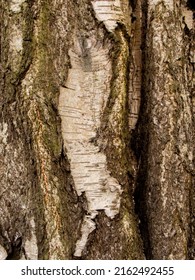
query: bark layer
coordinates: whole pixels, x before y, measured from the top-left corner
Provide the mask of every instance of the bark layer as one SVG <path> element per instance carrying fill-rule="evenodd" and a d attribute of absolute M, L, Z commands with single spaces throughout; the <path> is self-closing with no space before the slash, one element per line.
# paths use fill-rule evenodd
<path fill-rule="evenodd" d="M 190 250 L 189 245 L 189 241 L 191 237 L 190 226 L 190 221 L 191 211 L 190 202 L 191 198 L 190 193 L 193 192 L 192 178 L 194 174 L 193 152 L 194 134 L 194 128 L 192 107 L 192 84 L 193 66 L 190 60 L 191 38 L 193 32 L 191 23 L 193 21 L 191 12 L 188 19 L 184 15 L 187 9 L 177 1 L 149 1 L 147 8 L 147 17 L 144 22 L 146 26 L 144 59 L 145 63 L 143 87 L 143 94 L 142 115 L 140 117 L 140 125 L 139 129 L 140 137 L 144 137 L 144 148 L 139 147 L 142 151 L 140 159 L 141 163 L 140 171 L 138 181 L 138 186 L 137 197 L 141 196 L 144 208 L 139 207 L 140 216 L 142 217 L 143 233 L 147 233 L 145 237 L 145 244 L 148 257 L 154 259 L 188 259 Z"/>
<path fill-rule="evenodd" d="M 47 1 L 18 1 L 3 3 L 3 24 L 1 33 L 3 45 L 1 53 L 3 70 L 2 79 L 2 151 L 5 155 L 2 161 L 1 233 L 2 255 L 7 251 L 8 258 L 47 259 L 70 259 L 74 257 L 113 259 L 135 259 L 144 258 L 134 208 L 132 193 L 134 182 L 130 179 L 135 161 L 128 145 L 129 138 L 125 128 L 128 123 L 128 101 L 131 22 L 132 8 L 128 1 L 104 1 L 103 13 L 100 1 Z M 102 247 L 96 250 L 96 246 L 90 245 L 91 239 L 100 239 L 103 243 L 105 234 L 112 243 L 109 249 Z M 5 173 L 6 167 L 11 175 Z M 15 213 L 17 208 L 21 216 Z"/>
<path fill-rule="evenodd" d="M 194 33 L 193 6 L 192 1 L 164 0 L 133 1 L 121 0 L 102 1 L 44 0 L 1 0 L 0 5 L 1 28 L 0 33 L 1 66 L 0 123 L 0 259 L 145 259 L 195 259 L 195 241 L 194 237 L 195 227 L 194 215 L 195 211 L 194 170 L 194 56 L 193 51 Z"/>

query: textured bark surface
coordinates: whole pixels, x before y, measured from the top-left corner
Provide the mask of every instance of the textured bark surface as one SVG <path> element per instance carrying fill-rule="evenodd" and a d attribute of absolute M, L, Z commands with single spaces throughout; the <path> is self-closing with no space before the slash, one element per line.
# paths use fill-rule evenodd
<path fill-rule="evenodd" d="M 140 159 L 140 171 L 138 177 L 137 201 L 139 197 L 143 207 L 139 204 L 138 208 L 142 221 L 142 233 L 145 239 L 145 244 L 148 258 L 157 259 L 188 259 L 190 256 L 189 241 L 190 235 L 192 239 L 190 224 L 190 214 L 192 218 L 194 212 L 190 205 L 192 197 L 190 193 L 193 189 L 192 180 L 194 173 L 193 148 L 194 138 L 193 107 L 192 101 L 193 89 L 193 62 L 191 59 L 193 34 L 192 25 L 186 22 L 192 21 L 192 12 L 189 11 L 189 18 L 186 17 L 186 8 L 177 1 L 149 1 L 145 9 L 147 9 L 147 16 L 145 20 L 146 27 L 144 49 L 144 58 L 145 66 L 143 78 L 143 99 L 138 132 L 140 139 L 137 149 Z M 144 143 L 143 147 L 140 146 Z"/>
<path fill-rule="evenodd" d="M 0 0 L 0 48 L 1 54 L 0 67 L 0 113 L 0 259 L 184 259 L 195 259 L 195 236 L 194 131 L 195 98 L 194 93 L 194 6 L 192 1 L 167 0 L 162 1 L 154 0 L 143 1 L 113 0 L 109 1 L 89 0 L 12 0 L 6 1 Z"/>

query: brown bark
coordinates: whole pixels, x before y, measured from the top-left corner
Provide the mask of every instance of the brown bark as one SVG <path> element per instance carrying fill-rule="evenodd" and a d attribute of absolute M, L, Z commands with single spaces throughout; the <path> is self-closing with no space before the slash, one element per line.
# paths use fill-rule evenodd
<path fill-rule="evenodd" d="M 195 204 L 194 179 L 194 105 L 193 87 L 194 71 L 193 47 L 194 30 L 192 1 L 178 1 L 113 1 L 67 0 L 49 1 L 27 0 L 1 1 L 1 46 L 1 84 L 0 103 L 1 107 L 0 128 L 0 259 L 76 259 L 194 259 L 195 242 L 194 237 L 195 226 L 194 219 Z"/>
<path fill-rule="evenodd" d="M 138 183 L 137 200 L 140 196 L 144 206 L 141 210 L 141 205 L 138 207 L 142 218 L 142 232 L 147 232 L 145 244 L 146 244 L 148 257 L 154 259 L 188 259 L 190 256 L 189 239 L 192 238 L 190 226 L 190 216 L 193 217 L 193 211 L 190 205 L 191 197 L 190 193 L 193 192 L 192 180 L 194 173 L 193 153 L 194 131 L 192 96 L 193 63 L 190 59 L 191 45 L 193 34 L 192 26 L 187 26 L 188 16 L 193 17 L 189 10 L 188 15 L 184 15 L 185 11 L 184 6 L 178 3 L 178 7 L 172 6 L 172 1 L 163 2 L 153 1 L 149 1 L 147 8 L 147 18 L 145 19 L 146 29 L 144 51 L 144 55 L 145 69 L 144 70 L 142 110 L 140 117 L 139 129 L 140 145 L 137 149 L 142 151 L 140 157 L 140 173 L 138 177 Z M 143 149 L 141 146 L 144 141 Z"/>

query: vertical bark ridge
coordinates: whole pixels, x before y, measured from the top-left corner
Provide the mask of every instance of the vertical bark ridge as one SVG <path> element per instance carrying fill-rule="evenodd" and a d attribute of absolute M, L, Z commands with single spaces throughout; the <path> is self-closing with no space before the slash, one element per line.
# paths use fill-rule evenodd
<path fill-rule="evenodd" d="M 140 170 L 139 189 L 144 186 L 144 190 L 138 190 L 142 193 L 145 207 L 145 213 L 142 212 L 142 220 L 145 225 L 143 227 L 148 233 L 149 240 L 145 240 L 149 258 L 156 259 L 188 259 L 188 253 L 189 230 L 190 210 L 190 201 L 189 194 L 192 187 L 193 159 L 193 149 L 192 145 L 193 141 L 193 126 L 191 108 L 191 101 L 188 87 L 189 83 L 189 79 L 185 73 L 185 68 L 188 62 L 185 57 L 183 41 L 184 29 L 182 23 L 182 7 L 178 4 L 177 8 L 173 5 L 173 1 L 148 1 L 147 22 L 147 30 L 145 52 L 146 55 L 145 59 L 146 67 L 144 75 L 144 86 L 143 97 L 146 102 L 144 106 L 145 115 L 146 119 L 144 120 L 142 115 L 141 128 L 146 131 L 144 142 L 147 143 L 142 153 Z"/>
<path fill-rule="evenodd" d="M 24 84 L 24 89 L 31 89 L 28 93 L 24 91 L 27 101 L 30 99 L 28 116 L 32 124 L 33 130 L 32 139 L 35 152 L 38 178 L 38 190 L 42 198 L 41 203 L 35 210 L 37 217 L 37 229 L 41 228 L 43 232 L 39 232 L 39 258 L 44 259 L 71 259 L 73 253 L 76 239 L 79 232 L 79 222 L 82 216 L 80 203 L 74 190 L 74 186 L 65 154 L 66 152 L 63 148 L 63 144 L 61 134 L 60 119 L 57 112 L 57 105 L 59 93 L 59 86 L 65 82 L 69 61 L 67 49 L 72 40 L 67 40 L 70 31 L 67 27 L 69 11 L 68 5 L 72 4 L 61 1 L 57 3 L 46 1 L 42 1 L 38 7 L 39 13 L 36 25 L 36 53 L 34 57 L 34 63 Z M 40 209 L 45 219 L 40 219 L 39 214 Z M 71 18 L 68 22 L 71 23 Z"/>
<path fill-rule="evenodd" d="M 70 259 L 72 256 L 79 227 L 79 222 L 82 216 L 81 209 L 82 199 L 79 199 L 74 191 L 74 184 L 71 176 L 67 159 L 63 147 L 60 124 L 60 119 L 57 112 L 57 104 L 59 92 L 59 85 L 64 83 L 69 62 L 67 51 L 70 41 L 65 42 L 65 36 L 69 31 L 65 28 L 67 21 L 67 6 L 61 1 L 55 4 L 50 1 L 19 1 L 11 1 L 3 6 L 4 24 L 7 28 L 2 28 L 3 44 L 1 50 L 3 82 L 2 89 L 4 93 L 2 103 L 1 146 L 2 152 L 6 154 L 1 166 L 2 177 L 1 200 L 1 243 L 9 258 L 44 259 Z"/>
<path fill-rule="evenodd" d="M 139 114 L 141 98 L 142 73 L 142 52 L 141 48 L 142 40 L 142 4 L 140 0 L 136 2 L 136 3 L 132 13 L 132 28 L 130 49 L 131 49 L 130 65 L 131 65 L 129 73 L 130 77 L 128 78 L 130 79 L 129 84 L 129 123 L 130 129 L 134 131 L 134 130 L 136 126 Z"/>
<path fill-rule="evenodd" d="M 1 42 L 1 153 L 4 157 L 1 162 L 1 201 L 0 205 L 1 211 L 1 223 L 0 242 L 6 252 L 3 258 L 14 259 L 24 258 L 23 248 L 28 240 L 35 237 L 31 233 L 31 229 L 34 225 L 30 202 L 31 186 L 33 170 L 32 164 L 28 159 L 33 157 L 30 150 L 28 121 L 26 119 L 26 113 L 23 107 L 23 101 L 21 97 L 21 84 L 26 72 L 27 72 L 32 60 L 32 49 L 30 43 L 33 31 L 33 11 L 31 10 L 33 1 L 27 3 L 23 6 L 23 1 L 19 1 L 15 4 L 11 1 L 3 4 L 2 9 Z M 36 246 L 35 250 L 32 254 L 36 253 Z M 23 26 L 22 22 L 24 22 L 25 28 Z"/>
<path fill-rule="evenodd" d="M 192 132 L 194 138 L 195 134 L 195 97 L 194 92 L 195 92 L 194 88 L 195 82 L 195 70 L 194 66 L 195 60 L 194 52 L 195 46 L 195 20 L 194 16 L 195 10 L 194 2 L 192 1 L 187 1 L 187 5 L 184 7 L 183 18 L 184 29 L 185 31 L 184 35 L 185 49 L 186 65 L 185 70 L 185 74 L 188 78 L 188 89 L 191 99 L 191 103 L 192 101 L 191 107 L 193 119 L 193 130 Z M 194 239 L 195 233 L 195 180 L 195 176 L 194 172 L 192 172 L 193 176 L 192 183 L 192 187 L 190 191 L 190 227 L 189 250 L 189 258 L 193 260 L 195 259 L 195 237 Z M 193 154 L 193 160 L 194 158 L 194 152 Z M 194 151 L 195 153 L 195 148 Z"/>

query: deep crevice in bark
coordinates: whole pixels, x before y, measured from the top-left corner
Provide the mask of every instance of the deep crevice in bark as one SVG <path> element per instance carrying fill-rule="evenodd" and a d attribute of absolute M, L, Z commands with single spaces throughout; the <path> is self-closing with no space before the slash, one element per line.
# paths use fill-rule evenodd
<path fill-rule="evenodd" d="M 151 259 L 150 239 L 148 227 L 147 206 L 146 200 L 147 184 L 146 185 L 148 162 L 147 155 L 149 139 L 148 131 L 147 126 L 148 126 L 149 118 L 147 112 L 147 105 L 148 103 L 146 83 L 147 78 L 146 75 L 147 60 L 146 47 L 146 36 L 147 26 L 148 6 L 146 1 L 142 1 L 142 42 L 141 46 L 142 52 L 142 74 L 141 97 L 140 110 L 137 123 L 135 128 L 132 133 L 131 143 L 133 151 L 134 151 L 137 159 L 138 169 L 135 185 L 136 185 L 134 196 L 135 202 L 135 211 L 138 216 L 140 221 L 139 226 L 144 248 L 144 253 L 147 259 Z"/>
<path fill-rule="evenodd" d="M 6 259 L 7 260 L 19 260 L 21 258 L 22 248 L 22 237 L 17 238 L 14 242 L 12 242 L 10 247 L 11 247 L 10 251 L 8 251 L 8 255 Z"/>
<path fill-rule="evenodd" d="M 187 7 L 188 7 L 193 10 L 195 10 L 195 4 L 194 0 L 188 0 L 187 3 Z"/>

